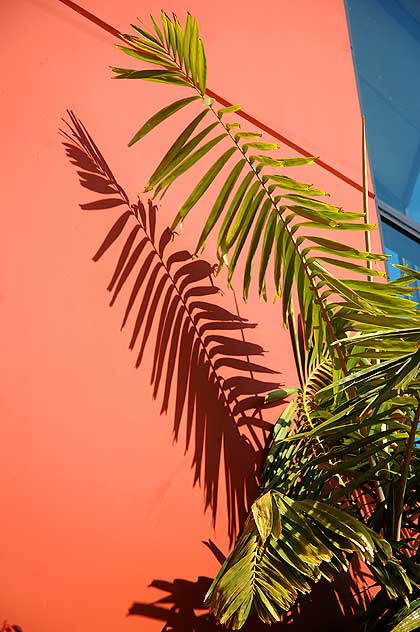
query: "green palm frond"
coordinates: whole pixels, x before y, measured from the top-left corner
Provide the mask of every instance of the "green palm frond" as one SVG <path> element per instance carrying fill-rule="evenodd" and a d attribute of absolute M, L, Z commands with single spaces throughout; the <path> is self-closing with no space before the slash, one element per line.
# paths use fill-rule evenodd
<path fill-rule="evenodd" d="M 368 565 L 374 562 L 375 558 L 386 568 L 393 563 L 398 576 L 402 578 L 401 586 L 390 578 L 387 587 L 393 596 L 408 582 L 404 572 L 393 557 L 391 548 L 386 541 L 353 517 L 324 503 L 313 500 L 294 501 L 279 492 L 269 491 L 257 499 L 232 552 L 223 565 L 210 588 L 206 599 L 210 609 L 221 623 L 232 629 L 241 629 L 251 612 L 256 612 L 260 619 L 269 624 L 279 620 L 282 613 L 290 608 L 300 593 L 310 592 L 312 582 L 324 578 L 331 582 L 335 573 L 349 567 L 348 554 L 356 553 Z"/>
<path fill-rule="evenodd" d="M 292 344 L 294 357 L 300 384 L 297 400 L 297 416 L 295 420 L 296 429 L 303 430 L 313 428 L 318 419 L 316 400 L 317 392 L 331 384 L 334 374 L 334 368 L 329 354 L 325 344 L 320 347 L 316 345 L 316 339 L 308 332 L 304 333 L 301 318 L 295 319 L 293 312 L 288 318 L 288 328 Z"/>
<path fill-rule="evenodd" d="M 317 404 L 316 398 L 319 391 L 331 384 L 333 377 L 333 369 L 331 360 L 325 348 L 317 349 L 312 338 L 305 338 L 301 320 L 296 320 L 292 314 L 289 318 L 289 331 L 300 384 L 300 388 L 289 390 L 288 395 L 295 395 L 292 401 L 284 411 L 274 428 L 271 446 L 262 469 L 261 484 L 262 489 L 274 488 L 295 497 L 296 485 L 302 490 L 306 490 L 301 474 L 319 453 L 320 443 L 318 438 L 313 441 L 307 441 L 305 435 L 302 441 L 292 444 L 285 442 L 285 438 L 297 436 L 314 429 L 323 419 L 323 412 Z M 321 472 L 312 468 L 312 485 Z"/>
<path fill-rule="evenodd" d="M 150 32 L 136 28 L 136 36 L 125 35 L 129 47 L 120 47 L 126 53 L 139 60 L 162 65 L 165 69 L 141 71 L 114 69 L 116 78 L 137 78 L 187 86 L 198 94 L 166 106 L 142 126 L 129 144 L 133 144 L 163 121 L 191 103 L 201 108 L 171 146 L 151 176 L 145 190 L 161 196 L 184 174 L 205 157 L 207 166 L 201 178 L 179 209 L 172 224 L 172 230 L 183 223 L 208 189 L 214 190 L 214 201 L 198 238 L 196 252 L 201 251 L 211 233 L 217 230 L 217 251 L 220 264 L 228 266 L 228 276 L 231 281 L 239 261 L 243 262 L 243 294 L 247 298 L 253 275 L 255 275 L 259 293 L 266 298 L 270 284 L 276 297 L 281 295 L 283 319 L 286 324 L 295 301 L 294 288 L 306 333 L 310 332 L 319 348 L 325 341 L 345 372 L 346 366 L 340 346 L 332 347 L 330 343 L 343 336 L 357 324 L 370 318 L 387 319 L 397 311 L 404 319 L 415 315 L 415 305 L 403 296 L 410 295 L 407 281 L 397 285 L 337 280 L 334 270 L 337 266 L 354 274 L 384 277 L 380 269 L 367 268 L 362 262 L 383 262 L 387 257 L 354 248 L 339 241 L 313 234 L 321 229 L 337 232 L 370 230 L 375 227 L 362 222 L 363 213 L 346 211 L 325 201 L 326 193 L 289 175 L 286 170 L 313 163 L 315 158 L 278 158 L 270 154 L 280 149 L 279 145 L 263 140 L 259 132 L 242 130 L 239 123 L 231 118 L 240 106 L 216 108 L 213 99 L 205 96 L 205 55 L 195 19 L 188 15 L 184 25 L 162 11 L 160 27 L 153 19 L 154 30 Z M 212 116 L 212 122 L 202 128 L 198 127 L 206 115 Z M 336 312 L 340 313 L 341 331 L 333 323 Z M 267 275 L 271 268 L 271 282 Z"/>
<path fill-rule="evenodd" d="M 325 401 L 331 394 L 334 389 L 339 389 L 345 401 L 337 407 L 328 423 L 331 424 L 341 419 L 355 419 L 360 416 L 364 416 L 368 411 L 371 418 L 373 414 L 381 412 L 381 406 L 386 403 L 397 408 L 411 408 L 416 397 L 420 392 L 420 347 L 401 356 L 401 348 L 397 356 L 355 371 L 322 390 L 319 394 L 320 399 Z M 400 343 L 402 347 L 406 341 L 407 347 L 416 347 L 415 341 L 412 346 L 408 340 Z M 379 336 L 372 340 L 380 346 Z M 409 396 L 405 405 L 403 398 L 407 396 Z M 351 397 L 346 397 L 349 392 L 353 393 Z M 384 340 L 390 340 L 386 334 Z M 395 355 L 396 350 L 390 352 Z"/>
<path fill-rule="evenodd" d="M 420 599 L 416 599 L 410 606 L 405 608 L 400 614 L 404 617 L 398 622 L 396 626 L 392 628 L 391 632 L 413 632 L 420 628 Z"/>
<path fill-rule="evenodd" d="M 183 28 L 174 14 L 171 20 L 164 11 L 161 11 L 161 29 L 155 20 L 151 17 L 154 28 L 154 33 L 148 32 L 135 25 L 131 25 L 137 35 L 125 35 L 124 38 L 130 47 L 118 46 L 120 50 L 137 59 L 150 64 L 162 66 L 165 69 L 139 71 L 117 68 L 113 68 L 117 78 L 140 79 L 197 88 L 201 95 L 205 95 L 207 67 L 203 43 L 198 33 L 198 26 L 196 18 L 188 14 Z"/>
<path fill-rule="evenodd" d="M 175 231 L 204 200 L 209 203 L 194 252 L 197 256 L 211 238 L 215 241 L 219 269 L 226 265 L 229 284 L 241 271 L 244 301 L 255 284 L 261 297 L 281 298 L 282 322 L 289 327 L 300 388 L 270 392 L 266 397 L 267 404 L 285 396 L 293 396 L 276 425 L 260 481 L 260 497 L 253 504 L 238 541 L 207 594 L 209 606 L 219 620 L 233 629 L 241 628 L 251 611 L 270 624 L 320 577 L 332 578 L 335 572 L 347 567 L 353 553 L 363 558 L 389 598 L 404 601 L 417 581 L 405 552 L 418 517 L 416 487 L 418 472 L 417 425 L 420 414 L 420 313 L 412 299 L 420 275 L 407 267 L 397 266 L 402 274 L 398 281 L 386 281 L 382 266 L 386 256 L 346 244 L 346 231 L 368 232 L 376 227 L 365 223 L 365 213 L 345 210 L 330 203 L 326 192 L 294 175 L 315 162 L 316 158 L 281 157 L 280 146 L 253 129 L 243 129 L 235 114 L 242 106 L 218 107 L 206 90 L 206 60 L 196 20 L 188 15 L 184 24 L 162 11 L 159 24 L 152 18 L 152 32 L 134 27 L 136 34 L 124 36 L 128 45 L 120 50 L 152 67 L 145 70 L 113 68 L 116 78 L 140 79 L 188 88 L 193 94 L 164 107 L 141 126 L 128 144 L 134 145 L 156 127 L 185 108 L 194 110 L 190 121 L 169 148 L 144 186 L 154 199 L 160 198 L 192 169 L 202 169 L 191 191 L 178 207 L 170 230 Z M 392 540 L 393 550 L 377 532 Z"/>
<path fill-rule="evenodd" d="M 309 478 L 311 482 L 305 493 L 321 493 L 323 485 L 335 477 L 344 476 L 344 491 L 334 490 L 333 497 L 337 500 L 343 493 L 348 495 L 373 479 L 387 483 L 394 477 L 391 473 L 399 470 L 408 442 L 413 450 L 417 434 L 418 404 L 420 393 L 420 349 L 416 348 L 420 339 L 420 329 L 413 328 L 406 330 L 388 331 L 354 337 L 345 341 L 347 346 L 360 349 L 371 343 L 377 349 L 386 349 L 392 356 L 363 368 L 356 367 L 348 376 L 334 381 L 317 391 L 314 397 L 316 406 L 320 410 L 318 422 L 310 429 L 302 429 L 281 439 L 285 443 L 294 443 L 296 447 L 295 458 L 304 465 L 299 470 L 299 476 Z M 300 461 L 300 450 L 308 450 L 310 445 L 316 456 L 305 465 L 305 461 Z M 321 476 L 314 476 L 320 466 L 326 470 Z M 412 351 L 401 356 L 401 348 L 405 346 Z M 320 441 L 324 447 L 320 455 L 318 448 Z M 302 492 L 302 477 L 299 484 Z"/>

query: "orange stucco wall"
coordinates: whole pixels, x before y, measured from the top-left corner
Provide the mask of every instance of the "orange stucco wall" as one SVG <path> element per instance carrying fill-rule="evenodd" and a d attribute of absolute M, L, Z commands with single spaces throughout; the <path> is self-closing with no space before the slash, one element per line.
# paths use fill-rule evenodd
<path fill-rule="evenodd" d="M 201 541 L 211 539 L 225 553 L 228 549 L 224 463 L 206 480 L 207 460 L 202 461 L 200 482 L 195 483 L 192 463 L 198 438 L 185 450 L 185 426 L 181 425 L 178 443 L 173 440 L 174 394 L 170 400 L 167 414 L 161 414 L 161 396 L 153 401 L 149 375 L 154 354 L 149 346 L 140 368 L 135 370 L 135 354 L 128 352 L 129 331 L 120 332 L 124 301 L 109 309 L 107 287 L 118 253 L 118 247 L 94 264 L 91 257 L 122 210 L 82 211 L 78 205 L 99 198 L 79 185 L 75 167 L 66 157 L 58 131 L 67 108 L 79 116 L 133 202 L 175 130 L 171 122 L 130 150 L 126 145 L 136 128 L 159 107 L 185 94 L 162 86 L 110 80 L 109 65 L 129 65 L 110 36 L 54 0 L 21 0 L 1 3 L 2 212 L 0 290 L 2 316 L 0 466 L 0 616 L 30 632 L 161 631 L 160 608 L 136 608 L 150 617 L 126 616 L 132 603 L 150 603 L 168 593 L 147 586 L 154 580 L 196 580 L 200 576 L 213 576 L 219 563 Z M 360 182 L 360 117 L 342 0 L 267 0 L 263 5 L 239 0 L 204 2 L 175 1 L 162 7 L 181 16 L 188 10 L 197 15 L 206 45 L 210 87 Z M 287 338 L 280 322 L 279 305 L 261 302 L 254 291 L 247 305 L 240 304 L 240 315 L 258 326 L 243 331 L 256 352 L 255 362 L 278 372 L 261 378 L 294 387 L 296 381 Z M 123 31 L 133 19 L 160 11 L 159 2 L 85 0 L 85 7 Z M 303 176 L 332 193 L 333 202 L 353 210 L 361 207 L 361 194 L 316 166 Z M 171 220 L 188 187 L 188 181 L 169 194 L 158 212 L 158 232 Z M 218 453 L 221 441 L 240 441 L 241 433 L 249 437 L 249 429 L 215 430 L 213 454 L 211 425 L 207 425 L 209 462 Z M 192 217 L 170 249 L 193 248 L 201 219 Z M 205 512 L 203 487 L 207 483 L 220 489 L 215 528 L 210 509 Z M 211 298 L 226 310 L 236 311 L 231 291 Z M 236 490 L 242 496 L 238 456 Z M 213 264 L 214 252 L 209 248 L 203 255 Z M 277 413 L 271 409 L 265 418 L 272 423 Z M 362 234 L 352 238 L 362 247 Z M 374 248 L 379 248 L 379 236 L 374 236 Z M 225 291 L 224 278 L 216 280 Z M 205 390 L 199 406 L 206 402 Z"/>

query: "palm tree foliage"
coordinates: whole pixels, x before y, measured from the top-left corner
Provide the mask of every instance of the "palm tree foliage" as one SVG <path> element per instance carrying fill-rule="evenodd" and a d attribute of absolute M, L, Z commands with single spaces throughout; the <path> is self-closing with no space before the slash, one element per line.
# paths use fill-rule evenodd
<path fill-rule="evenodd" d="M 219 107 L 206 93 L 206 58 L 196 19 L 188 14 L 184 25 L 162 11 L 159 22 L 152 18 L 152 30 L 133 26 L 135 34 L 123 36 L 128 46 L 118 47 L 133 58 L 151 65 L 145 69 L 112 68 L 116 79 L 139 79 L 185 87 L 192 95 L 168 104 L 140 127 L 128 144 L 132 145 L 183 108 L 195 108 L 190 122 L 178 135 L 144 186 L 156 200 L 196 165 L 204 165 L 201 177 L 176 213 L 170 230 L 184 223 L 205 194 L 211 204 L 197 239 L 196 254 L 214 233 L 219 267 L 227 266 L 229 284 L 241 268 L 244 300 L 254 281 L 261 296 L 281 297 L 282 320 L 290 329 L 300 387 L 273 430 L 272 442 L 260 478 L 260 495 L 254 503 L 232 551 L 209 590 L 208 604 L 218 619 L 232 629 L 241 628 L 252 610 L 265 622 L 272 623 L 321 577 L 331 580 L 338 571 L 347 568 L 353 553 L 365 560 L 382 589 L 377 601 L 384 630 L 395 624 L 402 631 L 403 617 L 418 617 L 417 606 L 395 613 L 418 594 L 419 579 L 416 564 L 419 511 L 419 458 L 416 440 L 420 408 L 420 315 L 411 299 L 419 274 L 400 265 L 401 277 L 396 281 L 386 281 L 381 262 L 387 257 L 349 246 L 344 239 L 347 231 L 370 231 L 376 227 L 365 223 L 364 213 L 345 210 L 326 201 L 327 193 L 296 178 L 294 174 L 317 159 L 278 156 L 281 147 L 254 130 L 243 130 L 235 114 L 241 106 Z M 350 278 L 336 278 L 337 269 Z"/>

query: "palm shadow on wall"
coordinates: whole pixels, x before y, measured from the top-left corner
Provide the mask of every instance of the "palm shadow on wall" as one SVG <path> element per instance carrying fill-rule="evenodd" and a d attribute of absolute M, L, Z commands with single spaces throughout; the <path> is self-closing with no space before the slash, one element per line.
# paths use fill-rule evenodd
<path fill-rule="evenodd" d="M 360 590 L 348 576 L 342 574 L 331 584 L 323 580 L 314 585 L 311 594 L 300 598 L 293 608 L 285 615 L 280 623 L 270 626 L 253 617 L 248 620 L 240 632 L 277 632 L 287 627 L 288 632 L 335 632 L 340 629 L 344 632 L 361 632 L 359 614 L 365 611 L 368 600 L 366 590 Z M 140 602 L 133 603 L 128 612 L 128 616 L 138 616 L 156 621 L 161 621 L 163 626 L 160 632 L 222 632 L 226 629 L 216 623 L 212 615 L 208 613 L 204 605 L 204 597 L 213 579 L 200 575 L 195 582 L 177 578 L 173 581 L 154 580 L 150 586 L 163 592 L 164 596 L 150 603 Z M 359 577 L 363 577 L 363 570 L 358 568 Z M 365 579 L 371 578 L 369 573 Z"/>
<path fill-rule="evenodd" d="M 230 540 L 234 537 L 256 494 L 258 468 L 272 426 L 262 418 L 261 408 L 265 393 L 279 387 L 275 372 L 261 364 L 262 347 L 246 340 L 246 331 L 257 326 L 224 307 L 225 298 L 213 282 L 213 267 L 204 259 L 193 259 L 188 251 L 174 249 L 174 235 L 167 229 L 157 235 L 157 208 L 149 201 L 145 206 L 140 200 L 131 204 L 125 191 L 118 183 L 104 158 L 83 124 L 69 111 L 65 130 L 61 130 L 67 155 L 76 168 L 82 187 L 101 195 L 98 199 L 80 206 L 85 211 L 99 211 L 125 207 L 113 224 L 92 260 L 97 261 L 111 252 L 115 259 L 115 268 L 107 289 L 111 294 L 110 306 L 117 301 L 123 306 L 122 328 L 130 330 L 129 347 L 135 355 L 136 368 L 142 363 L 146 354 L 153 357 L 150 381 L 153 397 L 160 401 L 162 413 L 170 412 L 173 417 L 173 439 L 185 441 L 185 451 L 192 454 L 193 483 L 204 487 L 205 509 L 210 508 L 215 522 L 218 509 L 219 486 L 222 481 L 225 486 Z"/>
<path fill-rule="evenodd" d="M 97 261 L 114 249 L 115 268 L 107 288 L 111 294 L 111 306 L 118 300 L 124 305 L 122 328 L 130 329 L 129 347 L 135 355 L 136 367 L 140 366 L 147 350 L 153 357 L 151 376 L 152 395 L 161 402 L 161 413 L 173 412 L 173 432 L 175 440 L 185 439 L 185 452 L 192 453 L 193 482 L 204 487 L 205 507 L 210 508 L 215 521 L 218 508 L 218 489 L 223 477 L 226 489 L 229 535 L 233 539 L 257 491 L 259 464 L 272 427 L 263 420 L 261 409 L 264 393 L 278 387 L 274 371 L 260 364 L 263 348 L 246 340 L 245 333 L 257 326 L 223 307 L 223 296 L 213 282 L 213 268 L 207 261 L 192 258 L 186 250 L 173 250 L 174 235 L 167 229 L 158 235 L 156 209 L 150 201 L 145 208 L 141 201 L 132 204 L 123 188 L 118 183 L 101 153 L 84 126 L 72 112 L 68 112 L 67 129 L 62 131 L 67 156 L 76 168 L 82 187 L 101 195 L 98 199 L 80 206 L 85 211 L 110 210 L 120 206 L 125 208 L 116 219 L 93 259 Z M 270 627 L 255 619 L 247 622 L 242 632 L 264 632 L 278 630 L 287 625 L 290 632 L 309 629 L 313 632 L 335 630 L 345 622 L 345 632 L 360 630 L 356 618 L 353 625 L 347 617 L 363 610 L 364 595 L 348 582 L 339 578 L 338 586 L 321 582 L 285 616 L 283 622 Z M 154 602 L 134 602 L 127 614 L 162 622 L 162 632 L 218 632 L 222 629 L 204 607 L 204 597 L 212 580 L 201 575 L 196 581 L 177 579 L 171 581 L 155 579 L 150 585 L 166 594 Z M 210 540 L 207 544 L 222 564 L 223 556 Z M 234 377 L 224 377 L 225 368 L 235 373 Z M 171 392 L 175 403 L 170 406 Z"/>

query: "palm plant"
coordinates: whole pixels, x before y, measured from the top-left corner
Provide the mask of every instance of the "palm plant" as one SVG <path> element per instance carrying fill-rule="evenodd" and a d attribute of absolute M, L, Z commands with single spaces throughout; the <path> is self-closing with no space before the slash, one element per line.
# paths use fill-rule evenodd
<path fill-rule="evenodd" d="M 116 79 L 139 79 L 185 88 L 191 94 L 164 107 L 141 126 L 128 145 L 134 145 L 164 121 L 186 107 L 194 109 L 191 121 L 179 134 L 149 178 L 145 188 L 156 200 L 197 164 L 205 164 L 202 175 L 173 218 L 172 231 L 185 221 L 204 195 L 214 198 L 197 240 L 196 253 L 202 250 L 210 236 L 214 235 L 219 268 L 226 267 L 229 284 L 241 268 L 243 296 L 246 301 L 254 279 L 260 296 L 281 298 L 282 321 L 289 327 L 300 385 L 275 427 L 260 479 L 260 492 L 244 523 L 232 551 L 208 591 L 207 603 L 220 623 L 239 630 L 253 611 L 266 623 L 272 623 L 321 577 L 331 581 L 338 572 L 347 569 L 354 553 L 367 564 L 381 588 L 372 605 L 372 616 L 366 618 L 366 629 L 414 630 L 420 623 L 418 555 L 419 489 L 419 451 L 416 444 L 420 407 L 420 315 L 411 297 L 420 274 L 402 266 L 399 281 L 387 281 L 381 265 L 386 256 L 349 246 L 343 237 L 347 231 L 369 232 L 376 227 L 365 222 L 365 213 L 347 211 L 324 200 L 327 193 L 288 174 L 316 162 L 316 158 L 277 157 L 280 147 L 254 130 L 243 130 L 236 114 L 241 109 L 239 105 L 218 108 L 206 89 L 206 58 L 196 19 L 188 14 L 184 24 L 162 12 L 158 21 L 151 17 L 151 28 L 133 25 L 134 33 L 122 36 L 126 44 L 117 48 L 135 59 L 150 65 L 145 69 L 112 68 Z M 350 278 L 336 279 L 336 267 Z M 268 401 L 277 399 L 275 393 L 267 396 Z"/>

